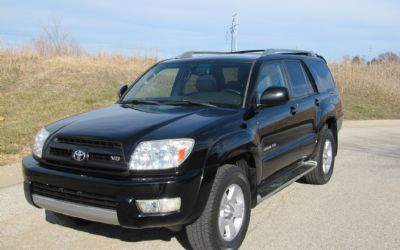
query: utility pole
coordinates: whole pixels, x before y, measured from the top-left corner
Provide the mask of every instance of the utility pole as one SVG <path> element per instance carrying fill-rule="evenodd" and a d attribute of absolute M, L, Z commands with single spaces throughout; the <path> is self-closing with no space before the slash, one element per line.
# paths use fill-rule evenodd
<path fill-rule="evenodd" d="M 237 17 L 237 13 L 236 13 L 232 16 L 232 20 L 231 25 L 228 29 L 228 32 L 226 33 L 230 33 L 231 47 L 231 52 L 233 52 L 237 50 L 237 28 L 239 25 Z"/>

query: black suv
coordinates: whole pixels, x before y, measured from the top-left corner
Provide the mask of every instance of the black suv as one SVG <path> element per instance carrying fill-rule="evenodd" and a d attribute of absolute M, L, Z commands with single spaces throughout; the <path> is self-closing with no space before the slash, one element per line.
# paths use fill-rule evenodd
<path fill-rule="evenodd" d="M 325 184 L 331 179 L 338 142 L 338 132 L 342 124 L 343 116 L 340 97 L 331 74 L 323 57 L 309 51 L 270 49 L 232 52 L 187 52 L 176 58 L 162 61 L 149 69 L 130 86 L 124 85 L 119 90 L 119 101 L 108 107 L 77 115 L 53 123 L 38 131 L 33 148 L 33 154 L 23 159 L 24 187 L 26 200 L 34 206 L 52 211 L 59 217 L 70 220 L 82 219 L 117 225 L 127 228 L 167 227 L 174 231 L 185 227 L 189 241 L 194 249 L 216 249 L 239 248 L 244 238 L 249 224 L 250 210 L 261 201 L 301 178 L 303 182 L 313 184 Z"/>

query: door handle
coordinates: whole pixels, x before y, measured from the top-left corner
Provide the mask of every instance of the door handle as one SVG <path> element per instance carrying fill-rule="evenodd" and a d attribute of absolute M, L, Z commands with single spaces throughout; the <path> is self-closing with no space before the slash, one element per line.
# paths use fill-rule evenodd
<path fill-rule="evenodd" d="M 317 97 L 315 100 L 315 105 L 318 106 L 319 106 L 320 102 L 320 101 Z"/>
<path fill-rule="evenodd" d="M 297 113 L 297 107 L 293 106 L 290 108 L 290 111 L 293 116 L 294 115 Z"/>

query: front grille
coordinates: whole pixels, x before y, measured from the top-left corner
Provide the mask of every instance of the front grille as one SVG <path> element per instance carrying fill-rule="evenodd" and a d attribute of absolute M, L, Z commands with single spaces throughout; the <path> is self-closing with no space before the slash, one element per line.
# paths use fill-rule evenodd
<path fill-rule="evenodd" d="M 57 142 L 67 144 L 81 145 L 88 146 L 93 146 L 109 148 L 121 148 L 121 144 L 120 143 L 107 141 L 99 140 L 88 139 L 68 137 L 59 137 L 55 138 L 56 143 Z"/>
<path fill-rule="evenodd" d="M 101 161 L 108 162 L 106 161 L 113 162 L 120 162 L 123 156 L 114 154 L 98 153 L 89 153 L 89 161 Z M 54 147 L 50 147 L 49 153 L 52 155 L 58 156 L 61 157 L 70 158 L 72 155 L 73 150 Z"/>
<path fill-rule="evenodd" d="M 72 150 L 59 148 L 51 147 L 50 150 L 50 154 L 58 156 L 66 157 L 70 157 L 72 154 Z"/>
<path fill-rule="evenodd" d="M 42 157 L 43 161 L 55 168 L 62 168 L 63 171 L 69 170 L 73 171 L 80 171 L 80 173 L 84 173 L 91 174 L 97 172 L 103 174 L 107 172 L 113 174 L 123 173 L 129 170 L 128 169 L 125 159 L 122 144 L 118 142 L 104 141 L 96 139 L 92 139 L 61 136 L 57 136 L 47 144 Z M 78 150 L 82 151 L 87 155 L 84 159 L 80 161 L 73 159 L 73 153 Z"/>
<path fill-rule="evenodd" d="M 32 188 L 33 186 L 33 193 L 55 199 L 60 200 L 92 206 L 104 208 L 115 209 L 117 205 L 116 197 L 97 194 L 64 188 L 45 184 L 39 183 L 33 183 Z"/>
<path fill-rule="evenodd" d="M 89 160 L 107 161 L 111 161 L 115 162 L 116 161 L 120 161 L 122 157 L 119 155 L 102 154 L 100 153 L 91 153 L 93 154 L 89 154 Z"/>

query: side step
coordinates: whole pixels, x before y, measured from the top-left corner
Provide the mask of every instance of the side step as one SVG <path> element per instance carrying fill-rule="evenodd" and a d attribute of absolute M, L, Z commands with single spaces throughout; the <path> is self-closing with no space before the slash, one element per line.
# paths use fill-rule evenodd
<path fill-rule="evenodd" d="M 258 204 L 268 198 L 282 190 L 299 179 L 313 170 L 317 167 L 317 161 L 306 161 L 298 164 L 297 165 L 288 167 L 274 174 L 270 177 L 263 181 L 258 188 L 257 200 L 257 204 Z"/>

